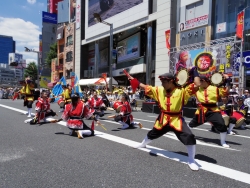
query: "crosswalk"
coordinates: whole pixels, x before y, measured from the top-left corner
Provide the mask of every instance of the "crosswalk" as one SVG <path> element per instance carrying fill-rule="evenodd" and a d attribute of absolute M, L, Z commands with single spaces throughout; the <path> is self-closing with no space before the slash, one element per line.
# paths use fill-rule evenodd
<path fill-rule="evenodd" d="M 203 170 L 222 176 L 235 180 L 245 183 L 250 184 L 250 174 L 233 169 L 223 166 L 216 164 L 210 163 L 206 161 L 196 159 L 196 161 L 200 167 L 201 170 Z M 139 149 L 140 151 L 149 153 L 154 154 L 161 157 L 169 160 L 173 160 L 177 162 L 186 164 L 188 159 L 187 156 L 186 156 L 163 149 L 158 147 L 154 147 L 152 142 L 152 145 L 148 146 L 146 147 L 148 148 L 141 148 Z M 121 144 L 121 145 L 131 147 L 131 152 L 133 152 L 132 146 L 139 144 L 139 143 L 130 139 L 124 138 L 110 134 L 100 131 L 95 131 L 95 136 L 113 142 Z M 222 149 L 225 150 L 230 150 L 236 152 L 240 152 L 240 150 L 238 150 L 231 148 L 224 148 L 218 145 L 214 144 L 207 143 L 197 140 L 197 145 L 201 145 L 207 147 L 212 147 L 218 149 L 218 151 Z M 26 111 L 16 108 L 1 104 L 0 103 L 0 107 L 14 111 L 22 113 L 25 113 Z M 174 140 L 178 140 L 174 133 L 168 133 L 163 136 L 165 137 Z M 103 119 L 102 121 L 107 123 L 118 124 L 117 122 L 112 121 Z M 155 121 L 140 119 L 134 118 L 138 120 L 151 123 Z M 57 124 L 64 126 L 66 126 L 66 122 L 58 122 Z M 144 130 L 146 135 L 147 131 L 151 130 L 150 129 L 145 127 L 141 129 Z M 249 137 L 241 135 L 237 135 L 235 136 L 240 136 L 243 138 L 249 138 Z M 207 130 L 200 128 L 196 128 L 196 130 L 198 130 L 207 131 Z M 53 118 L 48 119 L 52 121 Z"/>

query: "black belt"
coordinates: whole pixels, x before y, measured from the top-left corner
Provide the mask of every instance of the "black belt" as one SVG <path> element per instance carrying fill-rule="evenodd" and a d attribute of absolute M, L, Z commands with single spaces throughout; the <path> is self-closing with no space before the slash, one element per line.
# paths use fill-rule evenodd
<path fill-rule="evenodd" d="M 82 118 L 78 116 L 72 116 L 68 118 L 71 119 L 75 119 L 82 120 Z"/>

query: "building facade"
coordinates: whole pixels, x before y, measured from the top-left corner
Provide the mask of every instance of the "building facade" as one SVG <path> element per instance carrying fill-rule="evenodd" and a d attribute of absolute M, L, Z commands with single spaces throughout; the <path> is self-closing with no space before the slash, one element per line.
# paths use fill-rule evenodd
<path fill-rule="evenodd" d="M 14 42 L 13 37 L 8 36 L 0 35 L 0 63 L 8 64 L 9 60 L 9 53 L 14 53 L 15 51 L 15 40 Z"/>
<path fill-rule="evenodd" d="M 176 1 L 166 0 L 160 0 L 156 1 L 152 0 L 140 0 L 134 1 L 134 4 L 124 0 L 122 0 L 111 6 L 107 6 L 97 1 L 95 2 L 85 1 L 85 7 L 81 10 L 85 12 L 84 25 L 81 25 L 81 33 L 77 34 L 82 38 L 81 57 L 81 61 L 76 61 L 75 66 L 80 68 L 80 78 L 96 78 L 100 77 L 102 73 L 108 73 L 108 76 L 114 77 L 120 85 L 127 85 L 129 84 L 126 77 L 123 72 L 124 68 L 131 74 L 137 77 L 142 82 L 155 85 L 161 85 L 160 80 L 156 79 L 161 74 L 169 72 L 169 63 L 168 49 L 166 46 L 166 32 L 171 28 L 171 19 L 175 19 L 176 16 L 171 15 L 171 10 L 175 10 L 176 6 Z M 101 23 L 95 24 L 93 14 L 101 12 L 102 8 L 106 13 L 100 15 L 104 21 L 113 24 L 113 45 L 110 49 L 109 39 L 110 35 L 110 27 Z M 111 50 L 113 56 L 109 55 Z M 83 24 L 82 18 L 81 16 L 81 24 Z M 84 31 L 84 37 L 81 36 Z M 112 69 L 111 76 L 110 73 L 110 69 Z M 122 10 L 118 8 L 122 6 Z"/>

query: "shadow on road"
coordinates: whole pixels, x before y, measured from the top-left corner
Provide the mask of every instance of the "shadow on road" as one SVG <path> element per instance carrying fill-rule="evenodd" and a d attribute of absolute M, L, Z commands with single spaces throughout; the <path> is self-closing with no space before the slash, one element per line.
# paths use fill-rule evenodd
<path fill-rule="evenodd" d="M 218 139 L 207 138 L 195 136 L 197 137 L 194 137 L 198 140 L 208 143 L 214 143 L 220 145 L 221 145 L 220 142 L 220 140 Z M 225 141 L 229 144 L 236 145 L 243 145 L 241 144 L 229 141 Z"/>

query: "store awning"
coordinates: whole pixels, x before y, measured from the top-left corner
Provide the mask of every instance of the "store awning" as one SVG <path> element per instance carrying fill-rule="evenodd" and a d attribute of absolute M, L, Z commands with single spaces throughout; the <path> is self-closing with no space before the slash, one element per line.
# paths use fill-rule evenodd
<path fill-rule="evenodd" d="M 99 84 L 96 84 L 97 81 L 101 79 L 99 78 L 95 78 L 91 79 L 83 79 L 79 80 L 79 85 L 106 85 L 105 81 L 103 81 Z M 117 81 L 113 78 L 112 79 L 112 85 L 118 85 Z M 107 82 L 109 83 L 110 78 L 107 78 Z"/>

